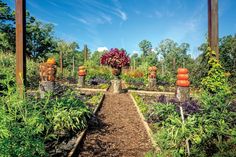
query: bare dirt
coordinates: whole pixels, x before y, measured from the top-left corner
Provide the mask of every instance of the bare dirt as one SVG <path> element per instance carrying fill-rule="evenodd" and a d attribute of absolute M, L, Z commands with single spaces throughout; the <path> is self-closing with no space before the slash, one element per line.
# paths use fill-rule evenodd
<path fill-rule="evenodd" d="M 145 153 L 152 149 L 151 142 L 147 134 L 143 124 L 133 103 L 130 97 L 127 93 L 117 94 L 112 94 L 111 92 L 107 92 L 104 101 L 100 110 L 96 118 L 92 121 L 83 142 L 79 148 L 77 153 L 79 157 L 90 157 L 92 156 L 103 157 L 107 156 L 112 157 L 143 157 Z"/>

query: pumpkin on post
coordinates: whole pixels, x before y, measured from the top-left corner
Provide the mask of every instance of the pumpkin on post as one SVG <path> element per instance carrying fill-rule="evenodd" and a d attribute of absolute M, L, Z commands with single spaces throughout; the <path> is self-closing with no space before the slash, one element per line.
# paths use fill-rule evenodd
<path fill-rule="evenodd" d="M 84 87 L 85 86 L 85 82 L 86 72 L 85 66 L 79 66 L 78 71 L 78 79 L 79 77 L 78 82 L 78 86 L 80 87 Z"/>
<path fill-rule="evenodd" d="M 149 89 L 154 90 L 152 89 L 156 89 L 156 81 L 157 67 L 156 66 L 152 66 L 148 68 L 148 85 Z"/>
<path fill-rule="evenodd" d="M 188 69 L 184 68 L 178 68 L 177 80 L 176 83 L 177 87 L 176 94 L 177 99 L 181 102 L 183 102 L 189 99 L 189 94 L 190 96 L 189 91 L 190 82 L 189 80 Z"/>
<path fill-rule="evenodd" d="M 39 87 L 41 98 L 43 98 L 45 94 L 45 92 L 54 92 L 55 81 L 57 69 L 56 70 L 57 66 L 56 68 L 56 62 L 54 58 L 49 58 L 46 63 L 42 63 L 39 65 L 40 81 Z"/>

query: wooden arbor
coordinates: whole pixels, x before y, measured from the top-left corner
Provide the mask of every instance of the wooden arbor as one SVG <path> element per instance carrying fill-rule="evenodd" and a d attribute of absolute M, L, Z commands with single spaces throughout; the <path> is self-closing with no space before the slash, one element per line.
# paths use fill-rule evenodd
<path fill-rule="evenodd" d="M 26 23 L 26 19 L 25 15 L 26 11 L 25 4 L 26 0 L 16 0 L 16 79 L 18 88 L 20 93 L 23 94 L 23 88 L 25 84 L 26 80 L 26 57 L 25 53 L 26 49 L 26 26 L 25 28 Z M 208 41 L 210 48 L 216 52 L 217 59 L 218 58 L 219 59 L 218 37 L 218 0 L 208 0 Z"/>

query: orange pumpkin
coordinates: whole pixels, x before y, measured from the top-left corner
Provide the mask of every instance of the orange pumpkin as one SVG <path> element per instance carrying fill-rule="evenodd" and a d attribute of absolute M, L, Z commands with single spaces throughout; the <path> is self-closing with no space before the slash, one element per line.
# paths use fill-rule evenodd
<path fill-rule="evenodd" d="M 187 74 L 178 74 L 177 77 L 178 80 L 188 80 L 189 79 L 189 75 Z"/>
<path fill-rule="evenodd" d="M 84 70 L 79 70 L 78 75 L 81 76 L 85 76 L 86 75 L 86 71 Z"/>
<path fill-rule="evenodd" d="M 177 80 L 176 84 L 178 85 L 176 86 L 185 87 L 189 87 L 190 83 L 188 80 Z"/>
<path fill-rule="evenodd" d="M 48 64 L 56 64 L 56 62 L 54 58 L 48 58 L 47 61 Z"/>
<path fill-rule="evenodd" d="M 79 70 L 85 70 L 85 66 L 79 66 Z"/>
<path fill-rule="evenodd" d="M 156 78 L 156 74 L 155 73 L 151 73 L 149 76 L 149 78 Z"/>
<path fill-rule="evenodd" d="M 178 68 L 178 74 L 188 74 L 188 69 L 186 68 Z"/>
<path fill-rule="evenodd" d="M 153 67 L 149 67 L 148 70 L 151 71 L 156 71 L 157 70 L 156 66 L 151 66 Z"/>

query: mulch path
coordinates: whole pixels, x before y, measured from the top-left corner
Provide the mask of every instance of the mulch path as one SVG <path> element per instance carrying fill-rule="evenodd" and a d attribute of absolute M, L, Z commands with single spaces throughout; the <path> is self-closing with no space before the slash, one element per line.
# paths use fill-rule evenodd
<path fill-rule="evenodd" d="M 113 94 L 107 91 L 104 101 L 100 110 L 96 118 L 93 118 L 92 123 L 89 128 L 85 137 L 77 153 L 79 157 L 89 157 L 93 156 L 102 157 L 107 156 L 112 157 L 116 157 L 120 156 L 125 157 L 143 157 L 145 153 L 152 149 L 151 142 L 146 132 L 143 124 L 130 97 L 127 93 L 117 94 Z"/>

